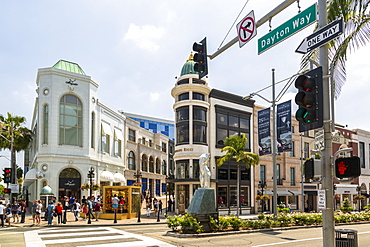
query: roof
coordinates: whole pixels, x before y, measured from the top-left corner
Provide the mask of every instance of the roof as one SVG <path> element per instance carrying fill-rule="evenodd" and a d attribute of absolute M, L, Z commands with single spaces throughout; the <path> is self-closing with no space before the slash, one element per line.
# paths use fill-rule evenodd
<path fill-rule="evenodd" d="M 64 60 L 59 60 L 56 64 L 51 67 L 67 71 L 84 75 L 86 75 L 82 68 L 76 63 L 71 62 Z"/>
<path fill-rule="evenodd" d="M 194 55 L 191 53 L 188 59 L 183 66 L 181 70 L 180 76 L 182 76 L 188 74 L 198 74 L 198 72 L 194 71 L 194 66 L 195 62 L 193 60 Z"/>

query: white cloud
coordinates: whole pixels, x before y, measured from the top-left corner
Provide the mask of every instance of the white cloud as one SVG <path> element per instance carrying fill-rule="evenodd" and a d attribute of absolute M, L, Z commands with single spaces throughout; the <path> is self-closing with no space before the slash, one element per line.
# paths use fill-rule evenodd
<path fill-rule="evenodd" d="M 157 41 L 161 39 L 164 35 L 166 31 L 163 27 L 157 27 L 150 25 L 138 26 L 132 23 L 131 23 L 127 32 L 124 37 L 124 41 L 129 40 L 133 41 L 139 48 L 147 50 L 151 52 L 153 52 L 157 51 L 160 47 Z"/>
<path fill-rule="evenodd" d="M 160 94 L 155 92 L 151 92 L 150 95 L 150 100 L 153 101 L 157 101 L 159 99 L 160 95 Z"/>

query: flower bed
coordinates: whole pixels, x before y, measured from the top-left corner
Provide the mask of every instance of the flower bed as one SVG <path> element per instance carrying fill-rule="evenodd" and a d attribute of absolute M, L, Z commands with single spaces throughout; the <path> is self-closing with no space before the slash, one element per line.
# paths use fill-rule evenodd
<path fill-rule="evenodd" d="M 320 225 L 322 224 L 322 213 L 290 213 L 286 214 L 278 214 L 274 220 L 274 215 L 270 214 L 258 214 L 258 220 L 245 220 L 232 216 L 220 216 L 218 220 L 211 217 L 209 223 L 213 232 L 230 231 L 246 230 L 270 228 L 283 227 L 297 226 Z M 202 233 L 203 231 L 202 227 L 196 219 L 189 214 L 187 214 L 180 216 L 167 216 L 167 226 L 177 233 Z M 336 223 L 344 223 L 366 221 L 370 221 L 370 210 L 366 210 L 366 211 L 354 213 L 349 213 L 335 212 L 334 219 Z"/>

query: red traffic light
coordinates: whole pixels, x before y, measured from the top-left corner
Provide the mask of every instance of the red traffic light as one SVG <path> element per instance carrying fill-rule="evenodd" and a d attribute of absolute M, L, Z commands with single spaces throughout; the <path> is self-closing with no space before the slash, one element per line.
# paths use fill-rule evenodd
<path fill-rule="evenodd" d="M 11 169 L 9 168 L 5 168 L 4 171 L 6 173 L 11 173 Z"/>
<path fill-rule="evenodd" d="M 335 164 L 335 176 L 340 179 L 345 178 L 353 178 L 357 177 L 361 175 L 360 160 L 360 158 L 356 156 L 352 156 L 354 157 L 340 158 L 336 159 Z"/>
<path fill-rule="evenodd" d="M 9 188 L 4 188 L 4 194 L 10 194 L 11 193 L 11 189 Z"/>

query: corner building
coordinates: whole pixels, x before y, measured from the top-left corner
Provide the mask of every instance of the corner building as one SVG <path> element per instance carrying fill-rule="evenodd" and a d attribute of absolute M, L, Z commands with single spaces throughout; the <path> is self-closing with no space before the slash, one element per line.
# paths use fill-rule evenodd
<path fill-rule="evenodd" d="M 216 160 L 222 155 L 221 150 L 224 146 L 224 141 L 226 137 L 238 134 L 245 133 L 249 141 L 248 146 L 246 151 L 252 151 L 251 146 L 253 135 L 250 134 L 252 119 L 254 100 L 243 100 L 241 96 L 210 88 L 205 78 L 198 79 L 198 74 L 193 70 L 194 64 L 192 54 L 182 68 L 180 76 L 177 80 L 174 88 L 172 89 L 171 94 L 175 101 L 173 108 L 175 112 L 175 128 L 176 138 L 174 156 L 175 170 L 174 177 L 169 181 L 175 184 L 175 196 L 176 200 L 175 207 L 177 213 L 184 213 L 189 205 L 195 191 L 199 186 L 199 158 L 201 154 L 206 153 L 210 154 L 211 187 L 215 189 L 219 209 L 236 206 L 237 163 L 232 161 L 225 163 L 222 167 L 217 167 Z M 241 201 L 242 207 L 250 212 L 255 203 L 251 198 L 251 191 L 253 191 L 251 180 L 251 169 L 245 169 L 242 164 L 241 181 Z"/>

